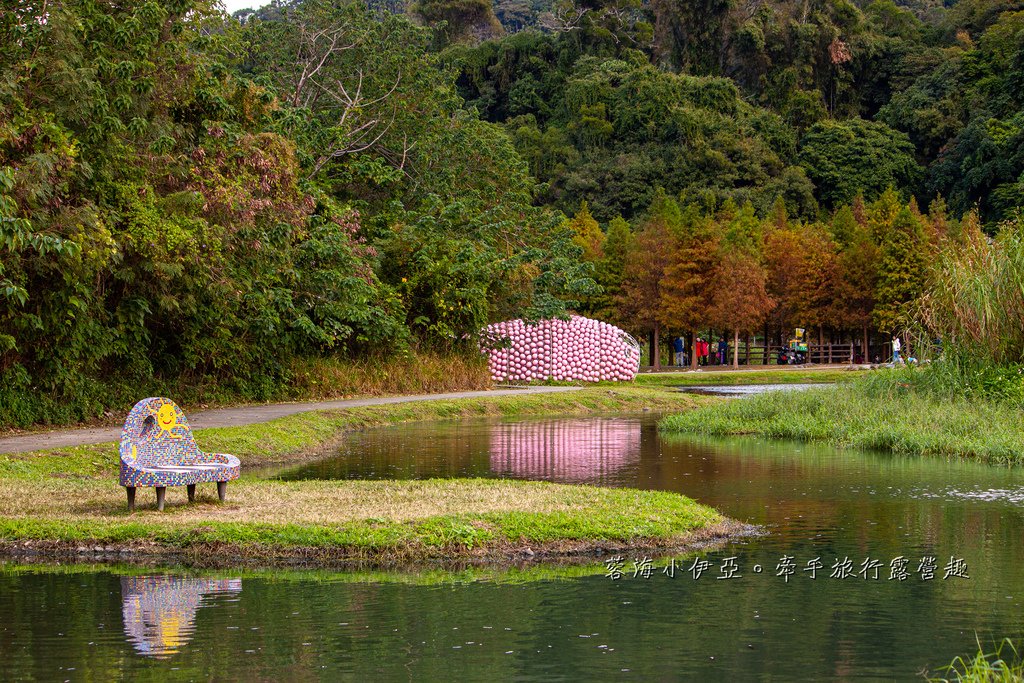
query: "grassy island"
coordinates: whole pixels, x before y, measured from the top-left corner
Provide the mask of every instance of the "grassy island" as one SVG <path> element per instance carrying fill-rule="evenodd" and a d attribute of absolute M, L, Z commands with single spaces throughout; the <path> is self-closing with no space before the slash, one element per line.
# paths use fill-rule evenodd
<path fill-rule="evenodd" d="M 83 555 L 110 554 L 183 560 L 196 566 L 305 562 L 328 565 L 363 563 L 387 565 L 438 560 L 510 561 L 515 559 L 590 556 L 599 551 L 670 551 L 702 545 L 745 531 L 745 527 L 683 496 L 669 493 L 532 482 L 475 479 L 366 482 L 333 481 L 285 482 L 251 479 L 236 483 L 230 500 L 221 506 L 211 493 L 199 496 L 195 505 L 170 505 L 165 514 L 146 509 L 129 516 L 123 509 L 122 492 L 115 486 L 77 480 L 0 488 L 0 547 L 6 554 Z"/>

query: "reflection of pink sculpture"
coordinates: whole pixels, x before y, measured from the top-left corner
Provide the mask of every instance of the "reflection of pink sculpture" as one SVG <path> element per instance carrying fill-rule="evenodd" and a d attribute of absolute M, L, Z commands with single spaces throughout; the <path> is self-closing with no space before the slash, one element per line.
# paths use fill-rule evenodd
<path fill-rule="evenodd" d="M 569 321 L 547 320 L 532 325 L 516 320 L 492 324 L 484 329 L 482 349 L 489 356 L 489 366 L 493 381 L 514 380 L 580 380 L 589 381 L 612 380 L 632 380 L 639 368 L 640 346 L 632 337 L 620 329 L 606 323 L 578 316 L 572 316 Z"/>
<path fill-rule="evenodd" d="M 618 419 L 587 419 L 513 423 L 499 425 L 492 433 L 490 449 L 490 470 L 498 474 L 509 474 L 519 478 L 551 480 L 563 482 L 595 482 L 605 480 L 611 475 L 638 462 L 640 456 L 641 428 L 640 423 Z"/>
<path fill-rule="evenodd" d="M 242 588 L 240 579 L 203 579 L 159 575 L 121 577 L 124 627 L 127 636 L 139 653 L 159 659 L 170 657 L 189 641 L 195 629 L 194 620 L 204 597 L 216 593 L 239 593 Z"/>

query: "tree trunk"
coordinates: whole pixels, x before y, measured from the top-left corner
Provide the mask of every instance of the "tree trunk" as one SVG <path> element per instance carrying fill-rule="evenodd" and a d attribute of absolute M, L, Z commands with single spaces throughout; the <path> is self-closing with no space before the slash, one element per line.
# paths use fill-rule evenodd
<path fill-rule="evenodd" d="M 660 326 L 656 324 L 653 331 L 653 362 L 654 370 L 658 372 L 661 368 L 660 361 Z"/>
<path fill-rule="evenodd" d="M 769 325 L 766 321 L 764 325 L 764 330 L 763 365 L 770 365 L 770 352 L 769 329 Z"/>
<path fill-rule="evenodd" d="M 738 358 L 739 338 L 738 329 L 734 329 L 733 361 L 733 367 L 738 369 Z"/>
<path fill-rule="evenodd" d="M 698 366 L 698 341 L 697 343 L 698 336 L 696 330 L 692 330 L 691 333 L 691 346 L 692 350 L 690 360 L 691 369 L 696 369 Z"/>
<path fill-rule="evenodd" d="M 863 357 L 864 361 L 869 363 L 871 362 L 869 349 L 868 345 L 869 339 L 867 324 L 865 323 L 863 326 L 863 345 L 862 349 Z"/>

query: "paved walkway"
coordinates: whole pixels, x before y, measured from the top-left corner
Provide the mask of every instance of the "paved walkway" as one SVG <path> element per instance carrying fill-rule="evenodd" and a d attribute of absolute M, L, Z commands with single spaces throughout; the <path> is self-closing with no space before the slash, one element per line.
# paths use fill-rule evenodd
<path fill-rule="evenodd" d="M 697 372 L 710 373 L 746 373 L 776 371 L 782 372 L 789 371 L 814 371 L 845 370 L 852 367 L 858 369 L 867 369 L 872 366 L 866 364 L 860 365 L 852 365 L 848 363 L 833 363 L 831 364 L 782 365 L 773 364 L 769 365 L 742 365 L 737 368 L 730 365 L 717 365 L 699 366 L 696 370 L 688 366 L 683 367 L 677 366 L 663 365 L 660 371 L 655 372 L 652 366 L 641 366 L 638 376 L 649 375 L 684 374 Z"/>
<path fill-rule="evenodd" d="M 278 418 L 305 412 L 424 401 L 431 401 L 507 395 L 525 395 L 576 391 L 580 387 L 560 386 L 537 386 L 526 388 L 385 397 L 314 402 L 249 405 L 240 407 L 214 409 L 188 414 L 188 421 L 192 428 L 204 428 L 239 426 L 265 422 Z M 119 440 L 121 427 L 70 429 L 34 433 L 0 439 L 0 454 L 24 452 L 109 442 Z"/>

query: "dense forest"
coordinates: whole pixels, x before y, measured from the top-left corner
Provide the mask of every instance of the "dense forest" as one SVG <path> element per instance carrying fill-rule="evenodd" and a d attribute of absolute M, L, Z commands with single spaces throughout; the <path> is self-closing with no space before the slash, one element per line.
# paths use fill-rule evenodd
<path fill-rule="evenodd" d="M 126 3 L 97 0 L 11 0 L 0 11 L 0 425 L 84 418 L 172 378 L 214 379 L 246 398 L 264 398 L 290 379 L 296 359 L 388 357 L 427 350 L 470 351 L 483 324 L 508 317 L 543 318 L 575 310 L 619 323 L 638 334 L 805 326 L 858 335 L 896 331 L 911 322 L 939 255 L 1021 228 L 1017 207 L 1024 205 L 1024 1 L 965 0 L 955 3 L 825 0 L 779 1 L 551 0 L 289 1 L 229 16 L 210 0 Z"/>

